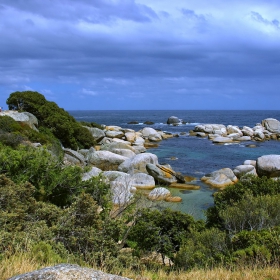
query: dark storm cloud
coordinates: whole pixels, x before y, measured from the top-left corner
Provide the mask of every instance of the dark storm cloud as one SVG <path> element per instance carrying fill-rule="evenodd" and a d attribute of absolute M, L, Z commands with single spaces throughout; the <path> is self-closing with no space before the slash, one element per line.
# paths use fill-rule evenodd
<path fill-rule="evenodd" d="M 184 106 L 184 104 L 200 104 L 205 99 L 206 104 L 218 107 L 225 103 L 232 108 L 239 106 L 242 100 L 248 100 L 254 95 L 260 98 L 271 96 L 275 98 L 277 90 L 280 86 L 280 45 L 278 1 L 271 1 L 265 6 L 262 1 L 251 2 L 235 1 L 230 7 L 220 0 L 206 1 L 199 0 L 191 4 L 178 0 L 174 1 L 122 0 L 84 0 L 80 1 L 68 0 L 57 1 L 25 0 L 0 0 L 0 83 L 3 103 L 9 92 L 16 90 L 33 89 L 46 93 L 58 102 L 66 102 L 64 106 L 74 109 L 85 105 L 91 108 L 87 98 L 94 98 L 109 109 L 119 104 L 120 108 L 145 108 L 152 105 L 167 109 L 171 105 L 165 97 L 171 95 L 176 100 L 180 101 L 173 106 Z M 151 105 L 145 103 L 149 99 Z"/>

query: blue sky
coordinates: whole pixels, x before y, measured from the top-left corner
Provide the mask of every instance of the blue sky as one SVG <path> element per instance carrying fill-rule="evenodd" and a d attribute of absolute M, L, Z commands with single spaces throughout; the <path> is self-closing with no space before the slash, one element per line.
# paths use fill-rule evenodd
<path fill-rule="evenodd" d="M 193 1 L 173 0 L 44 0 L 0 0 L 0 106 L 6 107 L 6 100 L 12 91 L 34 90 L 44 94 L 47 99 L 55 102 L 66 110 L 81 109 L 95 110 L 128 109 L 187 109 L 225 109 L 279 109 L 280 99 L 280 0 L 274 0 L 197 0 Z"/>

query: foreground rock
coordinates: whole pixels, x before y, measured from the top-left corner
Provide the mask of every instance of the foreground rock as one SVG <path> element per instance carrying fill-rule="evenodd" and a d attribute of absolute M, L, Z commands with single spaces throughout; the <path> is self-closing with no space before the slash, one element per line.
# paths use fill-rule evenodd
<path fill-rule="evenodd" d="M 280 155 L 265 155 L 263 156 L 258 158 L 256 163 L 256 167 L 257 173 L 259 176 L 265 176 L 269 178 L 280 177 Z"/>
<path fill-rule="evenodd" d="M 101 271 L 98 271 L 93 269 L 81 267 L 77 265 L 69 264 L 61 264 L 52 267 L 48 267 L 35 271 L 29 273 L 23 274 L 10 278 L 10 280 L 68 280 L 131 280 L 131 279 L 124 277 L 119 276 L 105 273 Z"/>
<path fill-rule="evenodd" d="M 200 179 L 202 181 L 211 186 L 217 188 L 222 188 L 222 189 L 230 185 L 231 185 L 235 184 L 238 180 L 234 173 L 233 172 L 230 168 L 225 168 L 218 170 L 206 175 Z"/>

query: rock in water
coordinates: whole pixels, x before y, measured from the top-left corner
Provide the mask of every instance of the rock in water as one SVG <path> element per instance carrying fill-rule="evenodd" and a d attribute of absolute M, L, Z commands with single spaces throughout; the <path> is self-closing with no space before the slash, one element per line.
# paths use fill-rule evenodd
<path fill-rule="evenodd" d="M 69 264 L 60 264 L 52 267 L 48 267 L 28 273 L 19 275 L 11 278 L 8 280 L 67 280 L 133 280 L 128 278 L 115 275 L 109 274 L 103 272 L 88 268 L 84 268 L 77 265 Z"/>
<path fill-rule="evenodd" d="M 280 123 L 277 119 L 269 118 L 262 121 L 262 126 L 264 126 L 269 132 L 276 133 L 280 133 Z"/>
<path fill-rule="evenodd" d="M 167 123 L 168 124 L 175 124 L 175 125 L 180 123 L 180 122 L 179 118 L 175 116 L 172 116 L 168 118 Z"/>
<path fill-rule="evenodd" d="M 267 176 L 268 178 L 279 177 L 280 177 L 280 155 L 264 155 L 266 156 L 262 156 L 257 159 L 256 167 L 257 173 L 260 176 Z"/>

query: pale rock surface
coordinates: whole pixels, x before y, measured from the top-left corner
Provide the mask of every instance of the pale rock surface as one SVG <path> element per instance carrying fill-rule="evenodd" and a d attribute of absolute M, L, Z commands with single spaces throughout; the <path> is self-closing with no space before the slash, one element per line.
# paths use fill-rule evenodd
<path fill-rule="evenodd" d="M 127 159 L 118 167 L 118 170 L 124 172 L 132 174 L 141 172 L 142 173 L 147 173 L 146 168 L 147 163 L 158 164 L 158 159 L 156 155 L 151 153 L 143 153 L 141 154 L 137 154 L 135 157 Z"/>
<path fill-rule="evenodd" d="M 145 189 L 147 190 L 155 188 L 155 181 L 153 177 L 145 173 L 136 173 L 131 176 L 132 182 L 132 186 L 138 189 Z"/>
<path fill-rule="evenodd" d="M 237 177 L 236 176 L 230 168 L 224 168 L 219 170 L 218 170 L 206 175 L 201 178 L 201 182 L 202 181 L 214 187 L 219 188 L 223 188 L 227 186 L 232 185 L 238 181 Z"/>
<path fill-rule="evenodd" d="M 116 149 L 112 149 L 112 151 L 113 153 L 121 155 L 125 157 L 130 158 L 134 157 L 136 155 L 135 152 L 132 151 L 128 149 L 120 149 L 114 148 Z"/>
<path fill-rule="evenodd" d="M 280 155 L 265 155 L 263 156 L 262 156 L 257 159 L 256 166 L 257 174 L 260 176 L 265 176 L 271 178 L 276 177 L 280 177 Z"/>
<path fill-rule="evenodd" d="M 170 196 L 171 196 L 171 195 L 170 191 L 165 188 L 161 187 L 153 189 L 149 194 L 148 197 L 150 200 L 163 200 Z"/>
<path fill-rule="evenodd" d="M 128 144 L 124 142 L 111 142 L 113 143 L 106 144 L 101 146 L 100 149 L 100 150 L 104 150 L 111 151 L 111 152 L 116 149 L 126 149 L 131 151 L 135 153 L 135 148 L 130 145 L 130 143 Z"/>
<path fill-rule="evenodd" d="M 85 128 L 87 128 L 90 132 L 96 142 L 100 142 L 105 136 L 105 132 L 102 130 L 98 128 L 89 127 L 85 126 Z"/>
<path fill-rule="evenodd" d="M 155 164 L 148 163 L 146 166 L 146 169 L 148 173 L 149 174 L 159 182 L 165 184 L 169 184 L 167 185 L 177 182 L 177 178 L 173 175 L 168 172 L 163 172 L 165 171 L 161 169 Z"/>
<path fill-rule="evenodd" d="M 215 138 L 211 141 L 214 143 L 221 144 L 225 143 L 229 143 L 233 142 L 233 139 L 228 137 L 226 137 L 220 136 Z"/>
<path fill-rule="evenodd" d="M 124 135 L 125 134 L 121 131 L 113 131 L 109 130 L 105 132 L 106 136 L 106 137 L 111 138 L 116 138 L 121 139 Z"/>
<path fill-rule="evenodd" d="M 110 182 L 110 184 L 112 195 L 112 200 L 115 205 L 121 206 L 130 202 L 130 201 L 133 197 L 133 193 L 135 192 L 134 188 L 132 185 L 132 180 L 130 175 L 128 174 L 123 174 L 125 175 L 118 176 L 115 180 Z"/>
<path fill-rule="evenodd" d="M 107 130 L 114 131 L 120 131 L 123 129 L 121 127 L 117 126 L 107 126 L 106 125 L 105 130 L 109 131 Z"/>
<path fill-rule="evenodd" d="M 251 165 L 255 167 L 256 167 L 256 160 L 245 160 L 243 164 L 244 165 Z"/>
<path fill-rule="evenodd" d="M 240 131 L 242 132 L 244 136 L 248 136 L 252 137 L 254 133 L 253 129 L 247 126 L 243 126 L 242 130 Z"/>
<path fill-rule="evenodd" d="M 87 268 L 72 264 L 59 264 L 59 265 L 48 267 L 38 270 L 24 274 L 18 275 L 11 278 L 8 280 L 133 280 L 128 278 L 110 274 L 105 273 L 101 271 L 98 271 L 94 269 Z"/>
<path fill-rule="evenodd" d="M 272 118 L 268 118 L 262 121 L 262 126 L 264 126 L 269 132 L 274 133 L 280 133 L 280 122 L 276 119 Z"/>
<path fill-rule="evenodd" d="M 102 170 L 96 167 L 92 167 L 91 170 L 83 174 L 82 179 L 82 181 L 87 181 L 91 179 L 92 177 L 96 177 L 99 176 L 102 171 Z"/>
<path fill-rule="evenodd" d="M 243 134 L 239 128 L 238 126 L 228 125 L 227 128 L 227 134 L 236 134 L 236 133 L 240 135 L 238 136 L 242 136 Z"/>
<path fill-rule="evenodd" d="M 135 141 L 136 137 L 136 136 L 135 132 L 126 132 L 125 135 L 126 140 L 130 142 L 131 143 L 133 143 Z"/>
<path fill-rule="evenodd" d="M 240 166 L 236 166 L 233 170 L 234 174 L 238 177 L 236 178 L 240 178 L 245 175 L 252 175 L 257 176 L 256 170 L 254 166 L 252 165 L 238 165 Z"/>
<path fill-rule="evenodd" d="M 77 159 L 81 164 L 85 164 L 86 158 L 80 153 L 74 150 L 66 148 L 64 148 L 65 155 L 66 154 L 67 154 Z"/>
<path fill-rule="evenodd" d="M 38 119 L 32 114 L 28 112 L 21 112 L 9 110 L 5 111 L 0 112 L 0 116 L 8 116 L 14 119 L 15 121 L 24 123 L 34 130 L 38 131 L 37 127 L 38 125 Z"/>
<path fill-rule="evenodd" d="M 90 154 L 88 158 L 88 162 L 93 165 L 103 170 L 103 171 L 108 170 L 117 170 L 120 164 L 121 164 L 129 158 L 119 155 L 118 155 L 109 151 L 97 151 L 95 152 Z"/>

